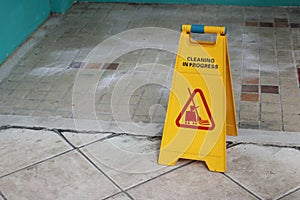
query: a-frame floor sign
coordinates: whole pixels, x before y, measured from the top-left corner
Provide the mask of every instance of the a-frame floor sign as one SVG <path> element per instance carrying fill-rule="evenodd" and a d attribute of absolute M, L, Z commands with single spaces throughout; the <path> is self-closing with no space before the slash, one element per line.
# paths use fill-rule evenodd
<path fill-rule="evenodd" d="M 179 158 L 205 161 L 210 171 L 226 172 L 226 135 L 237 136 L 237 130 L 234 99 L 233 94 L 230 68 L 226 34 L 226 27 L 221 27 L 198 25 L 182 25 L 181 29 L 181 33 L 169 100 L 158 162 L 164 165 L 174 165 Z M 207 33 L 216 34 L 216 41 L 212 42 L 197 41 L 192 39 L 191 33 Z"/>

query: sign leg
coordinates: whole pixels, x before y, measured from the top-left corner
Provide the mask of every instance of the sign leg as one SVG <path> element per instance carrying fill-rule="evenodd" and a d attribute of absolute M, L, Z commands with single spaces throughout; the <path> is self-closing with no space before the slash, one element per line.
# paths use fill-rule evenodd
<path fill-rule="evenodd" d="M 205 160 L 207 166 L 210 171 L 223 172 L 227 171 L 226 170 L 226 161 L 225 157 L 218 157 L 208 156 Z"/>
<path fill-rule="evenodd" d="M 180 157 L 180 153 L 171 151 L 163 150 L 161 150 L 159 157 L 158 163 L 164 165 L 172 166 L 175 165 Z"/>

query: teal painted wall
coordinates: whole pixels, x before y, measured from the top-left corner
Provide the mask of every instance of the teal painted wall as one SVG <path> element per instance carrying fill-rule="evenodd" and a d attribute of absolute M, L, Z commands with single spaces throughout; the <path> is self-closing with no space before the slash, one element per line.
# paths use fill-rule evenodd
<path fill-rule="evenodd" d="M 147 3 L 166 3 L 187 4 L 211 4 L 228 5 L 232 5 L 253 6 L 300 6 L 300 0 L 79 0 L 79 2 L 126 2 Z"/>
<path fill-rule="evenodd" d="M 56 13 L 64 13 L 72 6 L 73 0 L 2 0 L 0 8 L 0 64 L 32 33 L 35 29 L 45 21 L 51 12 Z"/>
<path fill-rule="evenodd" d="M 0 14 L 0 64 L 22 43 L 40 24 L 44 22 L 49 15 L 50 10 L 49 1 L 47 0 L 5 0 L 1 1 Z"/>
<path fill-rule="evenodd" d="M 50 12 L 59 13 L 64 13 L 70 8 L 74 0 L 2 0 L 0 8 L 0 64 L 37 28 L 37 27 L 45 21 L 49 15 Z M 235 5 L 262 6 L 300 6 L 300 0 L 79 0 L 79 2 L 126 2 L 149 3 L 158 3 L 197 4 L 212 4 Z"/>
<path fill-rule="evenodd" d="M 74 0 L 50 0 L 50 6 L 51 12 L 56 13 L 65 13 L 72 5 Z"/>

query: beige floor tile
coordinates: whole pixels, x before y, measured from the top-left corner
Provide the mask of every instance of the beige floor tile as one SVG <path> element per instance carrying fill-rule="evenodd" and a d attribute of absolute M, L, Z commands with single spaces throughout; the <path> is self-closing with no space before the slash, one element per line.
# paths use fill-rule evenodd
<path fill-rule="evenodd" d="M 298 190 L 288 195 L 283 197 L 283 198 L 280 199 L 282 200 L 294 200 L 300 197 L 300 191 L 298 187 Z"/>
<path fill-rule="evenodd" d="M 98 200 L 111 195 L 119 191 L 107 178 L 78 153 L 74 151 L 68 153 L 23 170 L 0 179 L 0 187 L 3 193 L 6 195 L 7 199 L 30 199 L 34 200 L 47 199 L 93 199 Z"/>
<path fill-rule="evenodd" d="M 157 163 L 159 151 L 160 140 L 143 137 L 135 136 L 130 136 L 122 135 L 124 136 L 115 137 L 105 140 L 97 142 L 82 148 L 82 151 L 100 167 L 104 172 L 118 183 L 123 189 L 128 188 L 148 180 L 174 168 L 160 165 Z M 185 161 L 177 162 L 177 167 L 185 163 Z"/>
<path fill-rule="evenodd" d="M 300 185 L 300 170 L 299 172 L 300 164 L 300 155 L 298 150 L 291 148 L 270 147 L 253 145 L 249 144 L 250 145 L 238 145 L 227 150 L 228 154 L 227 157 L 228 169 L 226 173 L 228 175 L 247 188 L 252 191 L 263 199 L 275 199 L 279 196 Z"/>
<path fill-rule="evenodd" d="M 106 200 L 130 200 L 130 198 L 126 195 L 123 193 L 116 195 L 109 198 Z"/>
<path fill-rule="evenodd" d="M 0 153 L 1 157 L 0 170 L 0 176 L 7 174 L 35 163 L 59 154 L 71 149 L 71 147 L 61 138 L 54 132 L 42 130 L 36 131 L 24 129 L 7 129 L 0 131 Z"/>
<path fill-rule="evenodd" d="M 164 175 L 157 178 L 146 183 L 138 186 L 128 191 L 131 196 L 136 200 L 148 198 L 146 199 L 183 199 L 181 200 L 188 199 L 255 199 L 252 195 L 248 193 L 243 189 L 227 178 L 221 173 L 209 172 L 203 163 L 197 162 L 193 163 Z"/>
<path fill-rule="evenodd" d="M 96 133 L 77 133 L 67 132 L 63 132 L 64 137 L 75 146 L 77 147 L 81 147 L 82 146 L 101 139 L 106 137 L 112 134 Z"/>

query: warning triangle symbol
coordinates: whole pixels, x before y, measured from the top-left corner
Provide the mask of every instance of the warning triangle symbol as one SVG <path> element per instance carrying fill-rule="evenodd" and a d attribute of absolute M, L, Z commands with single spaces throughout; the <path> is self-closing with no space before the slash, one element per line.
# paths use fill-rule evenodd
<path fill-rule="evenodd" d="M 190 90 L 188 87 L 188 91 L 190 95 L 182 110 L 179 114 L 176 120 L 176 124 L 178 127 L 203 130 L 213 130 L 215 126 L 215 124 L 208 105 L 202 90 L 197 88 L 195 88 L 192 94 Z M 201 105 L 196 105 L 197 102 L 203 102 L 199 104 Z M 199 100 L 197 101 L 200 97 L 200 101 Z"/>

